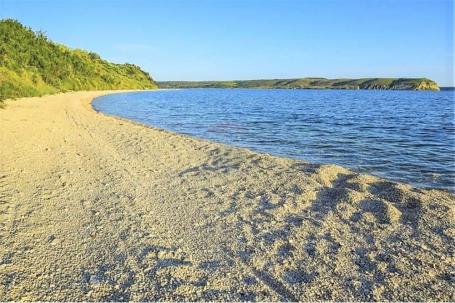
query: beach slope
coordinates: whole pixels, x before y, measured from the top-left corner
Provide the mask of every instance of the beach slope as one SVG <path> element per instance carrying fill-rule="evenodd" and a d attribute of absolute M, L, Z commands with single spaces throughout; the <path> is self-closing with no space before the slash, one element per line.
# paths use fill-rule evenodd
<path fill-rule="evenodd" d="M 333 300 L 454 301 L 454 206 L 454 195 L 442 191 L 418 189 L 370 176 L 361 175 L 338 166 L 313 164 L 261 154 L 172 133 L 96 113 L 90 105 L 92 98 L 110 92 L 78 92 L 6 102 L 6 108 L 0 111 L 0 295 L 1 301 L 164 300 L 219 300 L 228 301 L 251 300 L 282 301 Z"/>

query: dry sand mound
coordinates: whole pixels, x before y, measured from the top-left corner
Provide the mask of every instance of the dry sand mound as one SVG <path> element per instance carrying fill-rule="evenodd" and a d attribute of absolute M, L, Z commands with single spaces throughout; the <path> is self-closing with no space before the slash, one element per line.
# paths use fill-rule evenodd
<path fill-rule="evenodd" d="M 121 300 L 266 300 L 270 301 L 335 300 L 455 300 L 454 288 L 455 272 L 453 255 L 455 230 L 454 195 L 440 191 L 427 191 L 369 176 L 361 175 L 337 166 L 317 165 L 255 153 L 143 126 L 97 113 L 90 108 L 90 99 L 107 92 L 82 92 L 12 101 L 0 114 L 0 300 Z"/>

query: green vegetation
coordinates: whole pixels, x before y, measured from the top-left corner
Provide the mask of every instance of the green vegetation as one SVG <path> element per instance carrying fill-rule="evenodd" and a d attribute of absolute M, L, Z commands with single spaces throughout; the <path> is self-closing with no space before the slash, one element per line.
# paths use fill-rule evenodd
<path fill-rule="evenodd" d="M 432 80 L 424 78 L 415 79 L 405 78 L 375 78 L 353 79 L 337 79 L 315 78 L 302 78 L 298 79 L 282 79 L 260 80 L 244 80 L 222 81 L 174 81 L 156 82 L 160 88 L 263 88 L 286 89 L 374 89 L 397 90 L 439 90 L 437 83 Z"/>
<path fill-rule="evenodd" d="M 117 64 L 108 62 L 102 59 L 97 54 L 78 49 L 71 49 L 65 46 L 52 42 L 41 32 L 35 32 L 12 19 L 0 20 L 0 101 L 5 99 L 32 96 L 38 96 L 60 92 L 83 90 L 130 89 L 153 89 L 158 87 L 149 74 L 141 70 L 138 66 L 131 64 Z M 398 89 L 421 90 L 439 90 L 438 85 L 433 81 L 425 78 L 417 79 L 368 78 L 364 79 L 336 79 L 314 78 L 293 79 L 254 80 L 244 81 L 211 81 L 191 82 L 181 81 L 159 82 L 161 88 L 215 87 L 222 88 L 280 88 L 297 89 L 301 88 L 336 89 Z"/>
<path fill-rule="evenodd" d="M 82 90 L 131 89 L 149 89 L 158 88 L 148 73 L 141 70 L 138 66 L 130 64 L 118 64 L 110 63 L 100 58 L 97 54 L 78 49 L 74 50 L 51 41 L 41 32 L 34 32 L 13 19 L 0 20 L 0 100 L 12 98 L 31 96 L 38 96 L 60 92 Z"/>

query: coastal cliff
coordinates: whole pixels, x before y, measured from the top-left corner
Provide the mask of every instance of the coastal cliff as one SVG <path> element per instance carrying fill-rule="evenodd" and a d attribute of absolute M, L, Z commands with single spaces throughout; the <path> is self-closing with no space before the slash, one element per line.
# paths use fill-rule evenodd
<path fill-rule="evenodd" d="M 374 78 L 352 79 L 337 79 L 315 78 L 300 78 L 296 79 L 281 79 L 259 80 L 244 80 L 222 81 L 170 81 L 156 82 L 160 88 L 254 88 L 287 89 L 370 89 L 393 90 L 439 90 L 439 86 L 435 81 L 425 78 Z"/>
<path fill-rule="evenodd" d="M 138 66 L 131 64 L 119 64 L 111 63 L 100 58 L 98 54 L 78 49 L 71 49 L 63 45 L 52 42 L 41 32 L 35 32 L 12 19 L 0 20 L 0 100 L 4 99 L 33 96 L 38 96 L 60 92 L 83 90 L 130 89 L 152 89 L 157 87 L 150 75 L 142 70 Z"/>

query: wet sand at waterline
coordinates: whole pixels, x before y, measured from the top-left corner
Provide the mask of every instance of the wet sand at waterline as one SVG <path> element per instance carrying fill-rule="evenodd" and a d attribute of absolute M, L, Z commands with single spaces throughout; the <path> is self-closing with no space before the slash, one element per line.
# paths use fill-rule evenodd
<path fill-rule="evenodd" d="M 0 114 L 0 300 L 67 301 L 96 300 L 235 300 L 299 301 L 312 300 L 439 300 L 454 301 L 455 199 L 453 195 L 443 191 L 418 189 L 371 176 L 361 175 L 339 166 L 313 164 L 267 155 L 180 135 L 97 113 L 90 105 L 93 98 L 110 92 L 79 92 L 9 101 Z"/>

